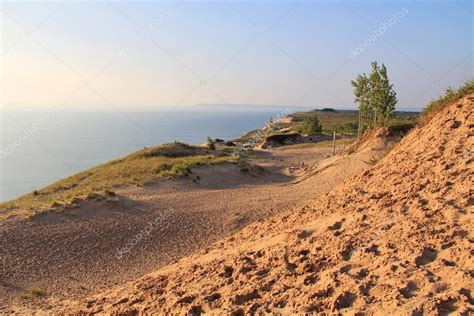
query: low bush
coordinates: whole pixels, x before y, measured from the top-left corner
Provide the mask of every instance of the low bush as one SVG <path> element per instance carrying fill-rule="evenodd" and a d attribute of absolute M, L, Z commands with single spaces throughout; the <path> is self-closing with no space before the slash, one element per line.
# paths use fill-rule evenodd
<path fill-rule="evenodd" d="M 321 123 L 319 121 L 317 114 L 313 113 L 311 114 L 306 116 L 303 120 L 303 124 L 301 128 L 301 133 L 308 135 L 309 134 L 321 133 L 323 131 Z"/>
<path fill-rule="evenodd" d="M 210 150 L 215 150 L 216 148 L 215 143 L 209 136 L 207 139 L 207 148 Z"/>

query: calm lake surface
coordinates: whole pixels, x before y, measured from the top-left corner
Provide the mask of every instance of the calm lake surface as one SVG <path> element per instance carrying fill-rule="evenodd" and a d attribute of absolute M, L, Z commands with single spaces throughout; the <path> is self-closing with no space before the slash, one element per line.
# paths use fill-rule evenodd
<path fill-rule="evenodd" d="M 97 165 L 123 156 L 147 146 L 152 146 L 177 140 L 192 144 L 203 144 L 207 137 L 227 139 L 235 138 L 268 122 L 271 117 L 275 118 L 282 114 L 304 108 L 273 107 L 233 109 L 202 106 L 182 109 L 164 109 L 152 111 L 111 111 L 95 112 L 58 110 L 54 112 L 40 111 L 23 111 L 1 110 L 0 115 L 0 201 L 10 200 L 50 184 L 58 180 Z"/>

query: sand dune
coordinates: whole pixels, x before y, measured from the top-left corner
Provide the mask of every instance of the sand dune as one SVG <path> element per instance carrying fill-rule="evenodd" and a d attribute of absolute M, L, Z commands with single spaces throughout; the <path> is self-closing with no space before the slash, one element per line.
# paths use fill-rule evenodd
<path fill-rule="evenodd" d="M 79 299 L 135 279 L 193 253 L 237 232 L 248 224 L 262 220 L 294 207 L 309 198 L 313 198 L 332 190 L 338 183 L 368 167 L 367 161 L 376 156 L 384 155 L 394 141 L 389 138 L 376 138 L 366 151 L 328 158 L 331 148 L 313 148 L 261 151 L 256 159 L 247 159 L 248 163 L 262 166 L 266 171 L 257 175 L 239 170 L 238 165 L 224 164 L 198 168 L 193 171 L 193 179 L 200 178 L 199 182 L 188 179 L 158 181 L 154 184 L 143 187 L 129 186 L 116 191 L 116 197 L 111 201 L 81 200 L 77 206 L 60 213 L 48 213 L 36 215 L 29 219 L 14 218 L 0 224 L 0 237 L 3 243 L 0 253 L 0 298 L 3 312 L 41 310 L 56 310 L 68 300 Z M 308 172 L 319 165 L 327 167 L 309 175 Z M 36 295 L 30 295 L 30 291 L 37 291 Z"/>
<path fill-rule="evenodd" d="M 291 313 L 296 312 L 343 312 L 394 313 L 425 314 L 468 313 L 473 311 L 473 239 L 471 235 L 474 228 L 472 209 L 474 126 L 474 96 L 471 95 L 443 110 L 426 126 L 413 130 L 384 158 L 371 168 L 348 180 L 323 196 L 307 202 L 303 205 L 265 220 L 251 224 L 239 232 L 193 255 L 123 286 L 119 286 L 75 303 L 62 302 L 64 310 L 103 313 L 172 312 L 198 314 L 203 313 L 228 313 L 239 314 L 257 312 Z"/>

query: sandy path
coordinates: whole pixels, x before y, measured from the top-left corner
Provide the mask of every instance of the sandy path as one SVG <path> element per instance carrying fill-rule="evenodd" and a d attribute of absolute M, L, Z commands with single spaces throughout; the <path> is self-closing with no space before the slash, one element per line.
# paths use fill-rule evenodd
<path fill-rule="evenodd" d="M 0 252 L 0 312 L 10 312 L 32 303 L 45 309 L 54 308 L 49 302 L 59 298 L 73 299 L 134 279 L 205 247 L 241 229 L 248 224 L 268 217 L 295 206 L 309 198 L 314 198 L 327 192 L 344 179 L 358 172 L 367 166 L 364 162 L 378 150 L 370 149 L 364 155 L 349 157 L 351 163 L 347 163 L 347 158 L 332 159 L 330 168 L 320 172 L 307 168 L 306 173 L 297 170 L 291 175 L 287 167 L 299 165 L 300 161 L 314 168 L 330 154 L 331 148 L 316 148 L 292 150 L 273 150 L 262 153 L 263 158 L 252 160 L 268 170 L 261 176 L 255 176 L 239 171 L 238 167 L 231 164 L 201 168 L 193 171 L 193 177 L 199 175 L 200 180 L 196 182 L 186 179 L 160 182 L 146 187 L 129 187 L 117 191 L 119 201 L 113 202 L 83 201 L 77 209 L 68 210 L 63 214 L 49 214 L 37 216 L 29 220 L 14 220 L 0 224 L 0 238 L 2 245 Z M 48 293 L 48 299 L 20 297 L 24 291 L 33 288 L 42 289 Z M 301 174 L 306 180 L 295 183 Z M 311 178 L 306 174 L 311 171 Z"/>

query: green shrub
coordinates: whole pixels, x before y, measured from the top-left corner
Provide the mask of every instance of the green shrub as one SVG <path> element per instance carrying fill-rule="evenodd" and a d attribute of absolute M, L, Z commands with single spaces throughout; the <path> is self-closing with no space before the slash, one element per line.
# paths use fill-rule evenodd
<path fill-rule="evenodd" d="M 301 128 L 301 133 L 308 135 L 307 134 L 321 133 L 323 130 L 320 122 L 319 122 L 317 114 L 313 113 L 310 114 L 303 118 L 303 124 Z"/>
<path fill-rule="evenodd" d="M 344 133 L 351 134 L 357 134 L 358 128 L 358 124 L 354 122 L 348 122 L 350 123 L 346 123 L 342 126 L 342 130 Z"/>
<path fill-rule="evenodd" d="M 215 144 L 215 143 L 209 136 L 207 139 L 207 148 L 210 150 L 214 150 L 216 149 Z"/>

